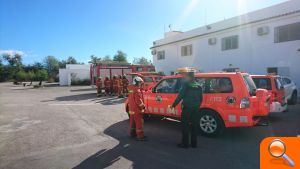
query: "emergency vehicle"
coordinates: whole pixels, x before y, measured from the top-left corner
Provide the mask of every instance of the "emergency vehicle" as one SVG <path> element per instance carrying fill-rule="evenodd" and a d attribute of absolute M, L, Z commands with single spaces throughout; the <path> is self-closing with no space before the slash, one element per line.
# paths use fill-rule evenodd
<path fill-rule="evenodd" d="M 199 126 L 201 134 L 208 136 L 215 136 L 219 134 L 227 127 L 242 127 L 253 126 L 257 124 L 262 116 L 266 116 L 269 114 L 270 106 L 269 100 L 271 100 L 267 90 L 263 89 L 257 89 L 249 74 L 238 72 L 219 72 L 215 73 L 195 73 L 195 80 L 202 85 L 203 91 L 203 101 L 201 106 L 199 109 Z M 173 118 L 180 120 L 181 114 L 181 105 L 176 106 L 174 110 L 169 109 L 169 107 L 174 101 L 178 94 L 182 81 L 183 75 L 178 74 L 173 76 L 166 76 L 157 84 L 148 91 L 143 92 L 144 101 L 146 108 L 145 115 L 155 115 Z M 128 111 L 128 105 L 125 101 L 126 110 Z"/>
<path fill-rule="evenodd" d="M 132 79 L 136 76 L 140 77 L 144 80 L 143 89 L 144 90 L 148 90 L 160 81 L 163 77 L 161 74 L 154 72 L 135 72 L 137 73 L 132 73 L 126 74 L 126 78 L 130 81 L 128 82 L 132 82 Z"/>
<path fill-rule="evenodd" d="M 285 97 L 284 87 L 283 86 L 281 82 L 281 78 L 279 76 L 269 74 L 271 75 L 251 75 L 252 78 L 257 88 L 260 88 L 268 90 L 268 91 L 271 96 L 270 102 L 271 104 L 270 108 L 270 112 L 282 112 L 287 110 L 287 101 Z"/>
<path fill-rule="evenodd" d="M 122 75 L 137 72 L 155 72 L 155 67 L 152 65 L 132 65 L 129 63 L 125 63 L 114 62 L 110 63 L 103 63 L 91 64 L 90 71 L 91 85 L 97 85 L 96 82 L 97 77 L 102 77 L 103 79 L 107 76 L 109 76 L 110 80 L 114 75 Z"/>

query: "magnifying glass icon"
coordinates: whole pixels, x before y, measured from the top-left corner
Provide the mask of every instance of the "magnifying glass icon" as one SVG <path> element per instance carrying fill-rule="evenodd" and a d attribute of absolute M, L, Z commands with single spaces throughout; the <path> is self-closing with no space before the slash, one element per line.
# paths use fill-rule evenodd
<path fill-rule="evenodd" d="M 284 142 L 279 139 L 274 139 L 269 145 L 269 149 L 268 149 L 271 156 L 275 157 L 276 158 L 281 158 L 281 157 L 285 159 L 291 167 L 294 167 L 295 165 L 294 161 L 289 157 L 285 154 L 286 150 L 286 146 Z"/>

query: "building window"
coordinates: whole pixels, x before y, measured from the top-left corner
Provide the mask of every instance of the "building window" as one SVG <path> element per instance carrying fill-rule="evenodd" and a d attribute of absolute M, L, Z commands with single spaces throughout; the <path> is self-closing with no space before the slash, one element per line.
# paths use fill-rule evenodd
<path fill-rule="evenodd" d="M 182 46 L 181 49 L 181 56 L 191 56 L 192 54 L 192 45 L 185 45 L 187 46 Z"/>
<path fill-rule="evenodd" d="M 165 51 L 158 51 L 157 54 L 157 60 L 164 60 L 165 58 Z"/>
<path fill-rule="evenodd" d="M 276 27 L 274 31 L 274 42 L 276 43 L 285 42 L 289 41 L 300 40 L 300 22 L 296 22 L 298 23 L 295 23 L 287 25 Z"/>
<path fill-rule="evenodd" d="M 238 35 L 234 35 L 236 36 L 233 36 L 222 38 L 222 50 L 224 50 L 237 49 L 238 47 Z"/>

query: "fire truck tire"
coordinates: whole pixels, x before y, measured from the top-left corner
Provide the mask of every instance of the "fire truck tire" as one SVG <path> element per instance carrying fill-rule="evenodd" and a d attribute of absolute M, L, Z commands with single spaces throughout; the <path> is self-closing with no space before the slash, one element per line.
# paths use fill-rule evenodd
<path fill-rule="evenodd" d="M 293 105 L 295 105 L 297 102 L 297 91 L 295 91 L 297 90 L 293 91 L 292 95 L 290 99 L 289 101 L 288 99 L 288 104 Z"/>
<path fill-rule="evenodd" d="M 215 137 L 221 134 L 223 131 L 225 127 L 224 123 L 222 119 L 217 112 L 207 109 L 201 109 L 199 115 L 199 128 L 200 134 L 201 134 L 208 137 Z"/>

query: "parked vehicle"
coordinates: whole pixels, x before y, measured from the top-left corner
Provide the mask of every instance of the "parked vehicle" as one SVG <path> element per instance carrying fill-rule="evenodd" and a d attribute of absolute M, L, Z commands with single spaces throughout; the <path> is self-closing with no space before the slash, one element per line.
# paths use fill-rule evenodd
<path fill-rule="evenodd" d="M 223 73 L 197 73 L 195 76 L 196 80 L 202 85 L 204 94 L 203 95 L 203 102 L 199 110 L 199 124 L 201 133 L 207 136 L 215 136 L 219 134 L 227 127 L 240 127 L 253 126 L 257 124 L 261 116 L 267 116 L 269 113 L 270 103 L 269 105 L 270 96 L 267 90 L 263 89 L 257 89 L 249 74 L 237 72 L 237 73 Z M 155 115 L 175 118 L 180 120 L 181 114 L 181 106 L 176 106 L 174 110 L 168 108 L 176 98 L 182 82 L 182 74 L 178 74 L 173 76 L 166 76 L 150 90 L 143 93 L 144 99 L 146 106 L 145 115 Z M 125 103 L 126 109 L 128 112 L 128 106 L 127 101 Z"/>
<path fill-rule="evenodd" d="M 158 73 L 154 72 L 138 72 L 136 73 L 131 73 L 127 74 L 126 78 L 130 81 L 128 82 L 132 82 L 132 79 L 136 76 L 137 76 L 141 77 L 144 81 L 143 89 L 146 90 L 150 90 L 148 89 L 152 87 L 164 77 Z"/>
<path fill-rule="evenodd" d="M 271 104 L 270 108 L 270 112 L 282 112 L 287 110 L 287 100 L 286 100 L 284 87 L 282 84 L 280 76 L 274 75 L 251 75 L 252 78 L 257 88 L 260 88 L 268 90 L 268 91 L 271 95 L 271 101 L 270 99 Z"/>
<path fill-rule="evenodd" d="M 131 73 L 138 72 L 155 72 L 155 67 L 152 65 L 132 65 L 128 63 L 123 63 L 114 62 L 110 63 L 106 63 L 108 64 L 103 63 L 91 64 L 90 71 L 91 85 L 95 85 L 97 77 L 99 77 L 99 76 L 103 78 L 107 76 L 109 76 L 110 80 L 114 75 L 118 75 L 117 76 Z"/>
<path fill-rule="evenodd" d="M 295 105 L 297 102 L 298 92 L 296 84 L 289 78 L 287 77 L 281 77 L 281 80 L 284 87 L 285 95 L 286 100 L 287 98 L 287 103 L 291 105 Z"/>

